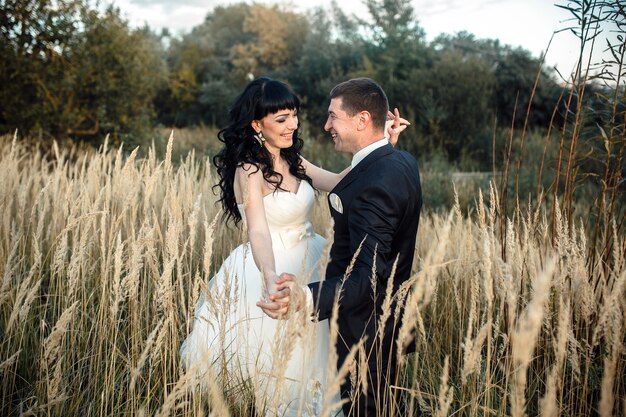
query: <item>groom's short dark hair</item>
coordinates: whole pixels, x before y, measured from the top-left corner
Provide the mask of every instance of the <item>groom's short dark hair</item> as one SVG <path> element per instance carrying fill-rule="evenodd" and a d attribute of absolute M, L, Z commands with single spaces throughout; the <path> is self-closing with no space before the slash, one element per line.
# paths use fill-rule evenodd
<path fill-rule="evenodd" d="M 388 101 L 385 93 L 381 87 L 371 79 L 362 77 L 348 80 L 337 85 L 330 91 L 330 99 L 341 97 L 342 101 L 342 110 L 352 116 L 361 111 L 367 111 L 371 114 L 374 127 L 384 131 L 387 115 L 389 108 Z"/>

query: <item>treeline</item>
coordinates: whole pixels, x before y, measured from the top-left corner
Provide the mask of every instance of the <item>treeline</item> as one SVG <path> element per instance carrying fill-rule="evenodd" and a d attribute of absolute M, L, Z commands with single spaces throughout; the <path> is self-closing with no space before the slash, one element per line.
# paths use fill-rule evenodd
<path fill-rule="evenodd" d="M 546 128 L 567 116 L 566 108 L 557 104 L 572 95 L 561 87 L 557 77 L 527 50 L 500 44 L 497 40 L 481 40 L 468 33 L 444 35 L 428 43 L 409 0 L 365 0 L 363 5 L 369 12 L 368 22 L 343 13 L 339 7 L 302 14 L 277 6 L 244 3 L 217 7 L 207 15 L 204 22 L 179 39 L 164 31 L 158 35 L 148 27 L 133 29 L 114 6 L 100 12 L 86 0 L 1 0 L 0 23 L 0 133 L 10 133 L 17 129 L 24 135 L 38 134 L 47 137 L 69 137 L 98 144 L 108 133 L 116 140 L 137 144 L 148 140 L 155 125 L 183 127 L 201 124 L 219 126 L 225 122 L 229 103 L 249 80 L 262 74 L 288 81 L 303 101 L 306 137 L 320 137 L 327 111 L 328 93 L 335 83 L 358 75 L 377 79 L 387 92 L 391 103 L 413 122 L 413 128 L 404 135 L 403 146 L 416 153 L 442 152 L 450 160 L 468 157 L 490 170 L 494 131 L 511 125 Z M 527 114 L 532 93 L 532 110 Z"/>
<path fill-rule="evenodd" d="M 526 108 L 539 70 L 543 72 L 535 94 L 532 126 L 546 126 L 562 91 L 550 73 L 528 51 L 512 48 L 492 40 L 479 40 L 466 33 L 441 37 L 428 44 L 408 1 L 385 2 L 370 0 L 366 2 L 371 19 L 370 24 L 350 17 L 335 8 L 332 17 L 322 10 L 306 16 L 268 6 L 243 4 L 216 8 L 205 21 L 180 40 L 174 39 L 167 50 L 169 74 L 168 87 L 160 93 L 156 102 L 161 124 L 182 126 L 203 122 L 217 125 L 226 118 L 226 105 L 250 78 L 263 74 L 287 80 L 303 99 L 310 135 L 319 136 L 327 115 L 328 93 L 337 82 L 356 76 L 368 76 L 380 82 L 388 94 L 391 103 L 399 108 L 415 125 L 403 142 L 422 152 L 441 149 L 453 160 L 464 151 L 479 157 L 490 148 L 494 118 L 502 125 L 510 126 L 516 108 Z M 518 122 L 525 116 L 519 111 Z"/>

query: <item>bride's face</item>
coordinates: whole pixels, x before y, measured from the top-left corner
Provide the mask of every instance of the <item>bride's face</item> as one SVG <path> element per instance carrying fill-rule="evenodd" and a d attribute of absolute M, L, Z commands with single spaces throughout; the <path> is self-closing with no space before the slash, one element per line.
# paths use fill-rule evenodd
<path fill-rule="evenodd" d="M 260 120 L 256 120 L 252 122 L 252 127 L 257 133 L 262 132 L 265 142 L 264 146 L 271 152 L 291 147 L 293 143 L 293 138 L 294 132 L 298 127 L 298 118 L 296 110 L 284 109 L 274 113 L 270 113 Z"/>

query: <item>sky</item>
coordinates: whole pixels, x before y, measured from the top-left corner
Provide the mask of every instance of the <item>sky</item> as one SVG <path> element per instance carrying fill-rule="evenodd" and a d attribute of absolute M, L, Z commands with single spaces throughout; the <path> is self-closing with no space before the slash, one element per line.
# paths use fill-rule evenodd
<path fill-rule="evenodd" d="M 555 6 L 555 3 L 566 4 L 567 0 L 412 0 L 415 14 L 426 35 L 427 40 L 431 41 L 440 34 L 454 34 L 465 30 L 480 39 L 499 39 L 501 43 L 529 50 L 534 57 L 539 57 L 548 49 L 545 60 L 546 66 L 555 67 L 565 78 L 571 73 L 578 58 L 578 42 L 575 36 L 569 31 L 556 32 L 571 25 L 571 13 Z M 240 0 L 105 0 L 105 4 L 112 3 L 119 7 L 122 13 L 133 26 L 142 26 L 145 22 L 153 29 L 158 31 L 166 26 L 174 35 L 188 32 L 203 21 L 205 16 L 216 6 L 240 2 Z M 344 12 L 366 17 L 367 11 L 361 0 L 336 0 Z M 280 3 L 300 12 L 305 12 L 307 7 L 331 7 L 331 0 L 308 0 L 302 2 L 306 7 L 294 1 Z M 275 4 L 274 0 L 257 0 L 258 3 Z M 593 59 L 599 59 L 596 53 Z M 599 53 L 602 48 L 596 48 Z"/>

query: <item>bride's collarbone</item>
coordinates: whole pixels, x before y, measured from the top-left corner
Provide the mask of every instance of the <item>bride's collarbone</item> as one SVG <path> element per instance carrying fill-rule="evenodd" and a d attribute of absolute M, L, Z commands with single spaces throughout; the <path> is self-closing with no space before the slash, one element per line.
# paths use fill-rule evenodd
<path fill-rule="evenodd" d="M 294 194 L 297 194 L 299 190 L 301 184 L 301 180 L 294 177 L 290 178 L 283 177 L 282 181 L 280 185 L 271 183 L 266 181 L 264 193 L 263 192 L 264 196 L 278 192 L 286 192 Z"/>

